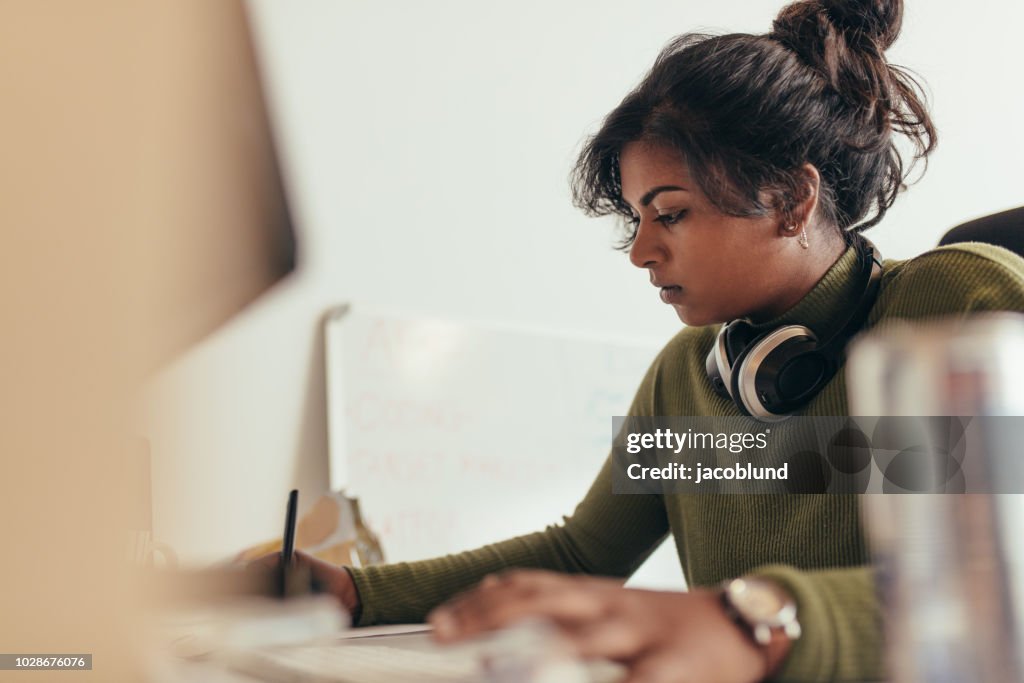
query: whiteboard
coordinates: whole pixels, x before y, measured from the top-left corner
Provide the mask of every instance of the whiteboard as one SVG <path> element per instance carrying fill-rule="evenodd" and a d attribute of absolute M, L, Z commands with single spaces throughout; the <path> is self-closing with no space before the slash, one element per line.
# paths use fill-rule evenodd
<path fill-rule="evenodd" d="M 661 347 L 649 343 L 592 339 L 533 330 L 380 314 L 339 306 L 326 315 L 325 331 L 331 488 L 359 498 L 364 518 L 379 535 L 388 561 L 416 560 L 477 547 L 561 522 L 582 498 L 606 458 L 611 444 L 612 416 L 626 414 L 639 383 Z M 646 587 L 682 587 L 682 576 L 673 544 L 667 541 L 636 577 Z"/>

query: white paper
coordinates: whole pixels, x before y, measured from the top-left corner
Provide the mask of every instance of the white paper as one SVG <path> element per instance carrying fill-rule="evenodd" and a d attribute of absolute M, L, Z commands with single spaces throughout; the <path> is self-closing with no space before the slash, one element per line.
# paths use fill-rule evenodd
<path fill-rule="evenodd" d="M 338 639 L 355 639 L 431 632 L 432 628 L 429 624 L 418 623 L 416 624 L 402 624 L 377 626 L 348 629 L 338 634 Z"/>

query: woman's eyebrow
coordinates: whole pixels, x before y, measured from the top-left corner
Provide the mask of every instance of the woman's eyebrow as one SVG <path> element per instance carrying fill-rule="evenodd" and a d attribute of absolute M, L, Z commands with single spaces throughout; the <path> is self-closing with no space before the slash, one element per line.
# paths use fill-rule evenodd
<path fill-rule="evenodd" d="M 666 185 L 664 186 L 660 186 L 650 189 L 641 199 L 641 204 L 644 206 L 648 206 L 655 196 L 664 191 L 688 191 L 687 189 L 679 186 L 674 186 Z"/>

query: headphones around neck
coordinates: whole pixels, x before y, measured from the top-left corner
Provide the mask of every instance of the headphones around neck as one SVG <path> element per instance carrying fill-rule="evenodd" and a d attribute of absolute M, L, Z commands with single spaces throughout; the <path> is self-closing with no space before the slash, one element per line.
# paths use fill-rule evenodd
<path fill-rule="evenodd" d="M 850 314 L 823 342 L 811 329 L 799 324 L 786 325 L 758 334 L 749 321 L 740 318 L 722 326 L 705 362 L 706 372 L 716 393 L 733 401 L 743 413 L 762 421 L 773 422 L 785 419 L 809 402 L 834 376 L 843 364 L 847 342 L 862 327 L 876 299 L 881 279 L 882 259 L 876 247 L 864 237 L 855 234 L 853 246 L 857 251 L 859 263 L 858 278 L 862 284 L 860 297 Z"/>

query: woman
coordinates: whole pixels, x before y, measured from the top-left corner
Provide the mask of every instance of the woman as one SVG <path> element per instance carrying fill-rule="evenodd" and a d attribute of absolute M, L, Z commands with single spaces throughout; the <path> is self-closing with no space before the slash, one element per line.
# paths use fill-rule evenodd
<path fill-rule="evenodd" d="M 857 276 L 864 251 L 858 233 L 880 222 L 901 188 L 907 173 L 893 138 L 903 134 L 922 159 L 935 147 L 935 131 L 914 81 L 883 58 L 900 31 L 902 0 L 810 0 L 786 6 L 767 35 L 682 36 L 666 47 L 645 79 L 608 117 L 580 155 L 573 177 L 575 202 L 592 215 L 618 214 L 631 226 L 627 242 L 631 263 L 644 270 L 686 326 L 657 357 L 637 393 L 630 414 L 738 416 L 746 411 L 714 389 L 704 366 L 722 323 L 741 319 L 748 336 L 797 322 L 822 335 L 851 317 L 851 308 L 868 296 L 865 327 L 879 327 L 891 320 L 997 309 L 1024 310 L 1024 261 L 1002 249 L 980 245 L 945 247 L 906 262 L 886 262 L 878 286 L 869 293 Z M 625 661 L 634 680 L 754 681 L 773 676 L 789 680 L 858 680 L 882 677 L 880 620 L 855 496 L 612 495 L 608 463 L 584 500 L 565 524 L 476 550 L 433 560 L 362 569 L 337 568 L 309 558 L 318 577 L 363 624 L 430 619 L 440 640 L 459 640 L 528 616 L 548 617 L 560 625 L 583 653 Z M 691 592 L 675 593 L 627 590 L 620 585 L 669 532 L 674 535 Z M 841 370 L 798 409 L 806 415 L 846 415 L 845 379 Z"/>

